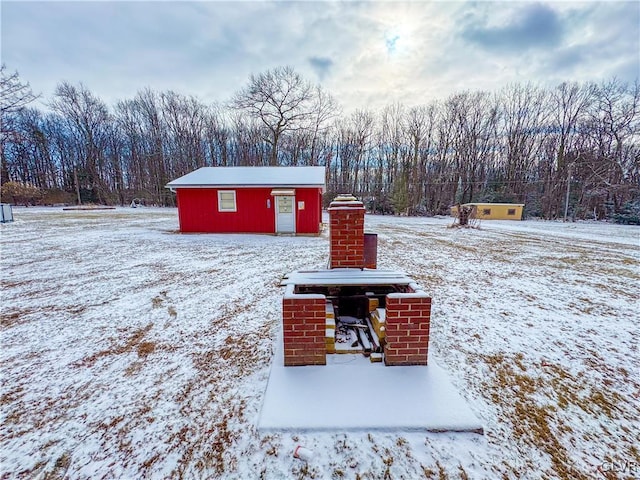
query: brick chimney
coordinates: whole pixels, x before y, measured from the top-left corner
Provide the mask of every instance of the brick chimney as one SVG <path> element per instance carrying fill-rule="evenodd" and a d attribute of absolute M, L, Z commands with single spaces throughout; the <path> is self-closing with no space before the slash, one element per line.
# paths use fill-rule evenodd
<path fill-rule="evenodd" d="M 328 210 L 330 217 L 330 268 L 365 268 L 364 249 L 364 221 L 365 209 L 362 202 L 358 201 L 353 195 L 344 194 L 336 197 L 330 205 Z"/>

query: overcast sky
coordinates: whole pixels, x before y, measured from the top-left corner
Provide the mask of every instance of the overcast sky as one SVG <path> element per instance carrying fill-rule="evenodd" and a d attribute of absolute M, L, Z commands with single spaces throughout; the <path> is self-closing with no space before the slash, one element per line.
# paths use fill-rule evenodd
<path fill-rule="evenodd" d="M 1 0 L 2 62 L 48 100 L 59 81 L 81 82 L 110 105 L 122 98 L 131 98 L 143 87 L 194 95 L 206 102 L 226 101 L 251 75 L 278 66 L 290 65 L 308 79 L 318 83 L 333 94 L 347 112 L 357 108 L 378 108 L 396 101 L 415 106 L 463 90 L 496 90 L 510 82 L 529 82 L 552 86 L 564 81 L 598 81 L 616 76 L 630 83 L 640 76 L 640 2 L 418 2 L 181 2 L 14 2 Z"/>

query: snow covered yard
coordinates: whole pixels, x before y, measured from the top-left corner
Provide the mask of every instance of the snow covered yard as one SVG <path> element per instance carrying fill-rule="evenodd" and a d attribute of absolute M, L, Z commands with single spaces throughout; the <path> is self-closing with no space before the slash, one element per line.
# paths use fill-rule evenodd
<path fill-rule="evenodd" d="M 0 461 L 2 478 L 161 478 L 314 479 L 515 478 L 637 478 L 640 474 L 640 392 L 638 336 L 640 285 L 640 229 L 633 226 L 536 222 L 483 222 L 480 230 L 448 229 L 451 220 L 366 216 L 367 231 L 379 233 L 378 267 L 402 270 L 415 278 L 433 297 L 430 357 L 446 370 L 485 427 L 485 435 L 465 434 L 350 432 L 261 434 L 255 427 L 269 373 L 270 360 L 280 325 L 281 276 L 293 270 L 327 266 L 328 237 L 280 237 L 257 235 L 177 235 L 177 211 L 172 209 L 121 209 L 97 212 L 65 212 L 59 209 L 14 209 L 15 223 L 1 225 L 2 264 Z M 314 450 L 315 458 L 307 464 L 291 456 L 298 444 Z M 368 398 L 342 398 L 336 393 L 335 408 L 356 408 Z"/>

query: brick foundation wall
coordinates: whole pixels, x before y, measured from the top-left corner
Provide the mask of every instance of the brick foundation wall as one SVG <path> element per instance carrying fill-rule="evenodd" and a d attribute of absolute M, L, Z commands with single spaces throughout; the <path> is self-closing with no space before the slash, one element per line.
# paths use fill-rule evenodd
<path fill-rule="evenodd" d="M 316 294 L 305 294 L 297 295 L 290 292 L 283 297 L 283 326 L 284 366 L 321 365 L 326 365 L 326 345 L 325 341 L 326 319 L 326 296 Z"/>
<path fill-rule="evenodd" d="M 389 366 L 412 365 L 428 365 L 428 351 L 431 304 L 431 298 L 421 291 L 409 293 L 393 293 L 386 296 L 386 345 L 384 349 L 384 356 L 385 364 Z"/>
<path fill-rule="evenodd" d="M 328 210 L 330 217 L 330 268 L 364 268 L 364 220 L 365 210 L 363 204 L 351 196 L 339 196 L 331 203 Z"/>

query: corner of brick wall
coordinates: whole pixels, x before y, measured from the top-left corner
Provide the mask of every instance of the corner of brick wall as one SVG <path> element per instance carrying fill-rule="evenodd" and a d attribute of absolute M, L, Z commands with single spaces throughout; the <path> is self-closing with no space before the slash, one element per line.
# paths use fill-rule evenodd
<path fill-rule="evenodd" d="M 431 298 L 422 291 L 411 293 L 393 293 L 386 296 L 386 344 L 384 350 L 384 356 L 385 364 L 389 366 L 414 365 L 428 365 L 428 351 L 431 307 Z"/>
<path fill-rule="evenodd" d="M 325 340 L 326 318 L 326 296 L 317 294 L 307 295 L 303 294 L 299 295 L 290 294 L 283 297 L 283 328 L 284 366 L 326 365 L 326 347 Z"/>

